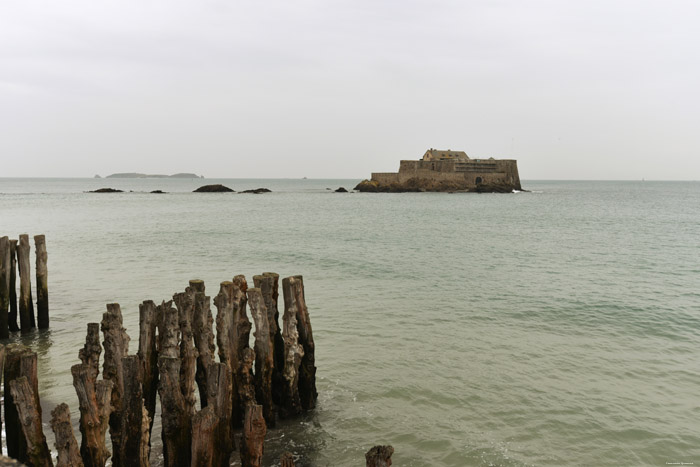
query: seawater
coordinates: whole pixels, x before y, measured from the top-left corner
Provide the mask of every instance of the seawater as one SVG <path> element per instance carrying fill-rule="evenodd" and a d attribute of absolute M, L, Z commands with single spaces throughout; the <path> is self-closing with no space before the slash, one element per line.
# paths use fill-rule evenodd
<path fill-rule="evenodd" d="M 297 454 L 299 466 L 363 466 L 365 452 L 376 443 L 395 446 L 394 466 L 659 465 L 674 462 L 700 462 L 700 366 L 700 182 L 524 182 L 530 193 L 490 194 L 409 193 L 403 194 L 339 194 L 325 188 L 352 187 L 358 180 L 0 179 L 0 235 L 47 234 L 51 330 L 19 338 L 39 351 L 40 390 L 45 420 L 56 403 L 69 403 L 75 425 L 80 414 L 69 371 L 85 338 L 87 322 L 100 322 L 106 303 L 120 302 L 133 353 L 137 351 L 139 302 L 167 300 L 194 278 L 204 279 L 210 296 L 217 294 L 219 282 L 272 270 L 284 276 L 302 273 L 315 337 L 319 401 L 317 410 L 268 432 L 265 465 L 275 465 L 284 449 Z M 265 195 L 190 193 L 204 183 L 223 183 L 237 190 L 266 187 L 274 191 Z M 120 194 L 89 194 L 83 192 L 105 186 L 127 190 Z M 157 466 L 161 431 L 155 425 L 153 459 Z M 157 189 L 169 192 L 162 195 L 145 193 Z M 51 445 L 51 429 L 44 425 Z"/>

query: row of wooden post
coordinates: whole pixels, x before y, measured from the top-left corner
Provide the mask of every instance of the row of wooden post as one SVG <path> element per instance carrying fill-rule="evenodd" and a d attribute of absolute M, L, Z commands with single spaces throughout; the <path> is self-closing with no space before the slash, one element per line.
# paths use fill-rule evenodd
<path fill-rule="evenodd" d="M 20 331 L 25 333 L 38 326 L 35 318 L 31 284 L 30 265 L 30 247 L 28 234 L 21 234 L 18 240 L 11 240 L 6 236 L 0 237 L 0 339 L 8 338 L 10 332 Z M 45 235 L 34 235 L 36 258 L 37 321 L 39 329 L 49 328 L 49 308 L 47 274 L 47 257 Z M 17 297 L 17 271 L 19 271 L 19 297 Z M 16 323 L 19 314 L 20 326 Z"/>

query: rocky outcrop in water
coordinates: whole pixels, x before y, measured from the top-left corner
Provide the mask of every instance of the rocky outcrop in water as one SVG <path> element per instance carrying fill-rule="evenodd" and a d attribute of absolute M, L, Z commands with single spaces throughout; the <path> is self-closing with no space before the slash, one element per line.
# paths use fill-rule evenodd
<path fill-rule="evenodd" d="M 412 192 L 466 192 L 489 193 L 512 193 L 517 187 L 505 183 L 481 184 L 474 187 L 469 187 L 466 182 L 446 181 L 438 181 L 426 179 L 413 178 L 401 183 L 382 184 L 376 181 L 364 180 L 357 185 L 354 189 L 361 192 L 387 192 L 391 193 Z"/>
<path fill-rule="evenodd" d="M 340 187 L 334 191 L 337 193 L 348 193 L 348 190 L 343 187 Z"/>
<path fill-rule="evenodd" d="M 101 188 L 93 191 L 88 191 L 88 193 L 121 193 L 124 191 L 112 188 Z"/>
<path fill-rule="evenodd" d="M 259 188 L 255 189 L 251 189 L 242 191 L 239 193 L 247 193 L 258 194 L 267 193 L 271 192 L 271 190 L 266 188 Z"/>
<path fill-rule="evenodd" d="M 200 187 L 193 191 L 194 192 L 202 193 L 223 192 L 234 192 L 236 191 L 221 184 L 215 184 L 211 185 L 207 185 Z"/>

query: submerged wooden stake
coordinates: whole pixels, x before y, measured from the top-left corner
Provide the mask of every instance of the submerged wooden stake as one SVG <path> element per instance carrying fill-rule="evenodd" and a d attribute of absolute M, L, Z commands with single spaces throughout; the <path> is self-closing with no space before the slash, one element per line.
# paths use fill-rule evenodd
<path fill-rule="evenodd" d="M 266 427 L 263 415 L 262 406 L 254 404 L 251 404 L 246 407 L 245 418 L 241 440 L 241 445 L 240 454 L 243 467 L 260 467 L 262 464 L 262 459 L 264 448 L 264 441 L 266 433 Z"/>
<path fill-rule="evenodd" d="M 9 319 L 8 323 L 10 332 L 15 332 L 20 330 L 17 321 L 18 317 L 17 294 L 16 290 L 17 284 L 16 285 L 17 277 L 17 240 L 10 240 L 11 259 L 10 266 L 11 269 L 10 274 L 10 296 Z"/>
<path fill-rule="evenodd" d="M 192 437 L 191 428 L 192 416 L 187 403 L 181 391 L 179 382 L 180 374 L 180 359 L 160 355 L 158 363 L 160 378 L 159 392 L 162 412 L 162 434 L 164 465 L 168 467 L 186 467 L 190 465 Z"/>
<path fill-rule="evenodd" d="M 122 404 L 123 409 L 121 431 L 120 430 L 121 451 L 118 457 L 121 464 L 112 463 L 114 465 L 128 466 L 149 467 L 150 441 L 149 437 L 150 423 L 147 410 L 144 405 L 142 387 L 140 361 L 138 356 L 130 355 L 122 358 L 122 365 L 124 380 L 124 390 Z"/>
<path fill-rule="evenodd" d="M 113 410 L 110 416 L 110 435 L 112 442 L 112 464 L 118 466 L 123 465 L 121 457 L 122 452 L 122 419 L 124 414 L 123 407 L 124 382 L 123 359 L 128 353 L 129 338 L 123 325 L 122 313 L 118 303 L 107 304 L 107 311 L 103 315 L 101 327 L 104 338 L 104 350 L 103 378 L 114 382 L 111 398 Z"/>
<path fill-rule="evenodd" d="M 5 348 L 4 385 L 4 399 L 6 440 L 8 456 L 22 461 L 26 460 L 27 443 L 21 428 L 19 417 L 10 388 L 10 382 L 23 376 L 30 382 L 32 386 L 38 389 L 38 384 L 36 372 L 36 355 L 26 346 L 19 344 L 8 344 Z"/>
<path fill-rule="evenodd" d="M 0 238 L 0 339 L 5 339 L 9 337 L 9 317 L 10 295 L 11 261 L 11 243 L 6 235 Z"/>
<path fill-rule="evenodd" d="M 315 376 L 316 371 L 315 362 L 315 347 L 309 315 L 305 300 L 303 280 L 302 276 L 298 275 L 283 279 L 283 286 L 285 306 L 285 315 L 288 309 L 296 313 L 299 342 L 303 347 L 303 356 L 299 370 L 299 394 L 301 405 L 304 410 L 314 409 L 318 393 L 316 389 Z"/>
<path fill-rule="evenodd" d="M 394 448 L 388 445 L 386 446 L 382 446 L 378 445 L 373 447 L 365 454 L 366 462 L 366 467 L 388 467 L 392 465 L 391 457 L 394 452 Z"/>
<path fill-rule="evenodd" d="M 194 312 L 192 326 L 194 341 L 198 354 L 197 358 L 196 381 L 198 386 L 200 397 L 200 402 L 202 409 L 208 405 L 206 384 L 207 384 L 209 368 L 214 361 L 214 357 L 216 349 L 214 343 L 213 324 L 213 320 L 210 308 L 210 297 L 205 295 L 205 286 L 203 281 L 199 280 L 190 280 L 190 287 L 194 292 Z"/>
<path fill-rule="evenodd" d="M 19 241 L 17 251 L 20 280 L 19 311 L 20 317 L 20 325 L 22 333 L 26 333 L 35 327 L 35 322 L 31 288 L 30 263 L 29 257 L 30 253 L 30 247 L 27 233 L 19 236 Z"/>
<path fill-rule="evenodd" d="M 289 307 L 285 304 L 285 309 L 283 317 L 283 330 L 282 335 L 284 343 L 285 359 L 283 372 L 284 384 L 282 392 L 282 403 L 280 407 L 280 414 L 286 417 L 301 413 L 302 407 L 299 392 L 299 370 L 304 352 L 303 346 L 299 342 L 299 335 L 297 327 L 297 317 L 295 308 Z"/>
<path fill-rule="evenodd" d="M 249 288 L 247 293 L 251 314 L 255 323 L 255 342 L 254 346 L 255 352 L 255 383 L 256 399 L 258 403 L 262 405 L 264 418 L 268 427 L 274 427 L 276 419 L 276 410 L 272 398 L 273 346 L 269 329 L 268 316 L 261 289 L 257 288 Z"/>
<path fill-rule="evenodd" d="M 55 446 L 58 454 L 56 467 L 83 467 L 84 465 L 77 442 L 72 429 L 70 418 L 70 410 L 67 404 L 61 403 L 52 410 L 51 426 L 55 436 Z"/>
<path fill-rule="evenodd" d="M 284 343 L 279 322 L 278 300 L 279 296 L 278 288 L 279 280 L 279 274 L 271 272 L 266 272 L 261 275 L 254 276 L 254 281 L 255 287 L 260 288 L 262 293 L 267 311 L 269 330 L 273 349 L 272 392 L 272 396 L 273 402 L 277 405 L 281 405 L 282 401 L 282 389 L 284 385 L 283 371 L 284 369 Z"/>
<path fill-rule="evenodd" d="M 42 428 L 41 409 L 38 399 L 37 389 L 32 388 L 32 385 L 25 376 L 10 381 L 9 385 L 15 406 L 19 415 L 19 419 L 23 434 L 27 444 L 26 456 L 16 458 L 20 461 L 27 463 L 35 467 L 53 467 L 51 456 Z"/>
<path fill-rule="evenodd" d="M 143 387 L 143 392 L 144 404 L 150 418 L 149 429 L 149 438 L 155 415 L 156 401 L 158 380 L 156 331 L 157 321 L 157 307 L 153 301 L 147 300 L 142 303 L 139 307 L 139 348 L 137 354 L 139 358 L 141 370 L 140 375 Z"/>
<path fill-rule="evenodd" d="M 36 277 L 37 299 L 37 320 L 39 329 L 47 329 L 49 326 L 49 309 L 47 269 L 47 257 L 45 235 L 34 235 L 36 259 Z"/>

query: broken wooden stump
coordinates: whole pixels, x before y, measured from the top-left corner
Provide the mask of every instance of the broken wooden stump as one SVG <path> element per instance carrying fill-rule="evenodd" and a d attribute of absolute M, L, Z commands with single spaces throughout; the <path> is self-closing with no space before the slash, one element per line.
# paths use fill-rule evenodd
<path fill-rule="evenodd" d="M 274 427 L 276 419 L 276 409 L 272 399 L 273 346 L 268 323 L 268 316 L 261 289 L 257 288 L 250 288 L 247 292 L 248 302 L 250 306 L 250 311 L 255 323 L 255 341 L 254 345 L 255 353 L 255 389 L 257 402 L 263 406 L 263 414 L 268 427 Z"/>
<path fill-rule="evenodd" d="M 394 452 L 394 448 L 388 445 L 386 446 L 377 445 L 372 448 L 365 454 L 366 462 L 366 467 L 388 467 L 392 465 L 391 457 Z"/>
<path fill-rule="evenodd" d="M 143 392 L 144 404 L 150 418 L 149 429 L 149 440 L 155 414 L 158 379 L 157 357 L 158 358 L 156 337 L 157 317 L 157 307 L 153 301 L 147 300 L 142 303 L 139 307 L 139 345 L 138 354 L 140 365 L 140 376 L 143 387 Z"/>
<path fill-rule="evenodd" d="M 284 343 L 285 357 L 283 373 L 284 383 L 282 390 L 282 403 L 280 407 L 280 415 L 287 417 L 298 414 L 302 412 L 302 407 L 299 392 L 299 370 L 304 352 L 303 346 L 299 342 L 299 333 L 297 327 L 297 318 L 296 309 L 285 304 L 285 309 L 283 317 L 283 330 L 282 335 Z"/>
<path fill-rule="evenodd" d="M 284 452 L 280 459 L 280 467 L 295 467 L 293 455 L 289 452 Z"/>
<path fill-rule="evenodd" d="M 10 240 L 11 259 L 10 266 L 10 296 L 9 319 L 8 324 L 10 332 L 15 332 L 20 330 L 17 320 L 18 318 L 18 309 L 16 288 L 17 274 L 17 240 Z"/>
<path fill-rule="evenodd" d="M 214 343 L 213 324 L 213 320 L 210 308 L 210 297 L 205 295 L 205 286 L 203 281 L 199 280 L 190 280 L 190 287 L 194 292 L 194 312 L 193 316 L 192 329 L 195 346 L 198 354 L 197 359 L 197 367 L 195 377 L 199 391 L 201 408 L 206 407 L 208 403 L 207 396 L 208 391 L 206 387 L 208 376 L 209 367 L 214 361 L 214 357 L 216 349 Z"/>
<path fill-rule="evenodd" d="M 122 410 L 120 436 L 120 453 L 114 457 L 113 465 L 127 467 L 133 466 L 144 467 L 149 467 L 150 443 L 149 433 L 150 429 L 150 420 L 144 404 L 142 389 L 140 358 L 134 354 L 122 358 L 123 381 Z"/>
<path fill-rule="evenodd" d="M 80 448 L 81 456 L 86 467 L 103 467 L 111 454 L 106 445 L 106 434 L 112 409 L 111 403 L 112 391 L 114 384 L 112 380 L 96 380 L 99 373 L 99 358 L 102 351 L 99 338 L 100 325 L 96 323 L 88 323 L 87 328 L 86 344 L 79 352 L 79 357 L 82 363 L 71 366 L 73 384 L 78 398 L 80 413 L 79 429 L 82 437 Z"/>
<path fill-rule="evenodd" d="M 306 411 L 314 408 L 318 394 L 316 389 L 315 376 L 316 371 L 315 362 L 315 346 L 313 338 L 313 334 L 308 311 L 305 300 L 303 280 L 302 276 L 298 275 L 283 279 L 283 286 L 285 306 L 285 313 L 287 313 L 287 308 L 296 313 L 299 342 L 303 347 L 303 354 L 298 377 L 299 395 L 302 407 Z"/>
<path fill-rule="evenodd" d="M 267 311 L 269 330 L 272 343 L 273 362 L 272 379 L 272 396 L 273 402 L 277 405 L 281 405 L 282 397 L 282 388 L 284 384 L 283 372 L 284 366 L 284 343 L 279 322 L 278 300 L 279 296 L 278 288 L 279 280 L 279 274 L 271 272 L 266 272 L 261 275 L 254 276 L 254 285 L 261 290 Z"/>
<path fill-rule="evenodd" d="M 245 409 L 249 404 L 256 404 L 254 376 L 253 371 L 255 355 L 254 351 L 248 347 L 244 349 L 241 361 L 239 365 L 235 380 L 236 380 L 238 392 L 238 402 L 244 411 L 242 416 L 245 416 Z M 242 427 L 243 419 L 240 422 Z M 233 412 L 233 416 L 235 416 L 235 412 Z"/>
<path fill-rule="evenodd" d="M 9 317 L 10 295 L 11 263 L 11 244 L 7 235 L 0 238 L 0 339 L 5 339 L 9 337 Z"/>
<path fill-rule="evenodd" d="M 263 415 L 262 406 L 255 404 L 250 404 L 246 407 L 243 431 L 240 446 L 240 454 L 243 467 L 260 467 L 262 464 L 262 459 L 264 448 L 264 440 L 267 431 Z"/>
<path fill-rule="evenodd" d="M 23 334 L 35 327 L 35 322 L 31 288 L 30 263 L 29 257 L 30 253 L 30 247 L 27 233 L 19 236 L 19 242 L 17 247 L 18 267 L 20 278 L 19 312 L 20 316 L 20 327 Z"/>
<path fill-rule="evenodd" d="M 83 467 L 84 464 L 80 454 L 80 450 L 72 429 L 70 418 L 70 410 L 67 404 L 61 403 L 52 410 L 51 426 L 55 436 L 55 447 L 58 454 L 56 467 Z"/>
<path fill-rule="evenodd" d="M 192 325 L 194 310 L 194 292 L 189 286 L 184 293 L 178 293 L 173 296 L 178 312 L 178 319 L 180 331 L 180 350 L 179 357 L 181 362 L 179 372 L 179 382 L 186 407 L 189 414 L 194 414 L 196 401 L 195 390 L 195 383 L 197 352 L 195 347 L 193 338 Z"/>
<path fill-rule="evenodd" d="M 191 428 L 192 413 L 181 391 L 180 381 L 180 358 L 159 355 L 158 366 L 160 378 L 159 390 L 162 414 L 162 436 L 164 463 L 165 467 L 186 467 L 190 465 L 192 437 Z"/>
<path fill-rule="evenodd" d="M 36 265 L 35 273 L 36 277 L 37 303 L 37 323 L 39 329 L 47 329 L 49 326 L 49 309 L 47 269 L 47 256 L 45 235 L 38 235 L 34 236 L 35 243 Z"/>
<path fill-rule="evenodd" d="M 172 301 L 164 302 L 156 307 L 157 337 L 157 356 L 165 356 L 175 358 L 179 358 L 179 336 L 180 332 L 179 323 L 178 310 L 172 306 Z"/>
<path fill-rule="evenodd" d="M 107 311 L 103 315 L 101 328 L 104 338 L 103 344 L 104 350 L 103 379 L 113 381 L 114 385 L 111 394 L 111 403 L 113 410 L 110 416 L 110 435 L 112 442 L 112 464 L 118 466 L 123 465 L 121 458 L 122 430 L 124 382 L 123 359 L 128 353 L 129 338 L 123 325 L 122 313 L 118 303 L 107 304 Z"/>
<path fill-rule="evenodd" d="M 8 344 L 5 348 L 5 362 L 3 375 L 4 383 L 4 412 L 7 452 L 10 457 L 24 461 L 27 454 L 27 442 L 22 430 L 20 420 L 10 388 L 10 383 L 14 380 L 24 376 L 38 395 L 38 387 L 36 359 L 37 355 L 24 345 L 18 344 Z"/>
<path fill-rule="evenodd" d="M 212 406 L 206 406 L 192 417 L 192 432 L 191 465 L 201 467 L 213 467 L 222 465 L 215 460 L 218 447 L 215 442 L 215 435 L 219 422 L 218 418 Z"/>
<path fill-rule="evenodd" d="M 41 409 L 38 399 L 37 391 L 25 376 L 22 376 L 9 382 L 10 390 L 18 414 L 23 435 L 26 442 L 26 452 L 16 458 L 21 462 L 27 463 L 35 467 L 53 467 L 51 456 L 42 428 Z"/>

